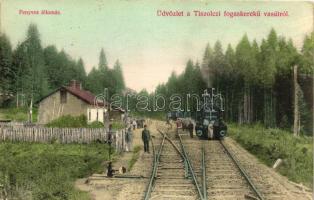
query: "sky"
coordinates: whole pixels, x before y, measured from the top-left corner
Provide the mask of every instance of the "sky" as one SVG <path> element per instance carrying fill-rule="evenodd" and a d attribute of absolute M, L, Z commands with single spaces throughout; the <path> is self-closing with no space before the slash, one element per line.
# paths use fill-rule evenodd
<path fill-rule="evenodd" d="M 293 39 L 296 46 L 300 49 L 305 35 L 313 30 L 313 5 L 305 2 L 256 2 L 190 1 L 176 0 L 164 1 L 158 0 L 152 1 L 140 0 L 33 0 L 1 0 L 1 29 L 10 39 L 14 47 L 25 39 L 27 28 L 31 22 L 37 24 L 41 36 L 41 40 L 44 47 L 53 44 L 60 50 L 64 49 L 73 59 L 83 58 L 87 73 L 91 70 L 93 66 L 97 66 L 100 50 L 104 48 L 110 68 L 118 58 L 121 63 L 127 87 L 140 91 L 144 88 L 149 91 L 153 91 L 158 84 L 166 82 L 173 70 L 178 74 L 182 72 L 188 59 L 201 62 L 204 50 L 208 42 L 212 47 L 218 39 L 225 49 L 229 43 L 234 47 L 246 32 L 250 40 L 255 39 L 259 42 L 266 37 L 272 27 L 276 30 L 278 34 Z M 220 11 L 223 16 L 224 11 L 259 11 L 263 12 L 272 11 L 289 11 L 289 17 L 239 17 L 229 18 L 224 16 L 216 17 L 193 17 L 193 10 L 208 11 Z M 191 11 L 191 17 L 167 17 L 157 16 L 157 10 L 166 11 Z M 59 10 L 61 15 L 19 15 L 20 10 Z"/>

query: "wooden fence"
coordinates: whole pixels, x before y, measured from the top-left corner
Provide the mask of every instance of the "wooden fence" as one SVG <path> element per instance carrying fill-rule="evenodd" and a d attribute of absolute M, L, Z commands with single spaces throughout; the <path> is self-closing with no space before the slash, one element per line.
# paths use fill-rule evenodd
<path fill-rule="evenodd" d="M 96 141 L 104 143 L 108 142 L 108 131 L 103 128 L 58 128 L 36 127 L 27 127 L 23 126 L 19 127 L 13 126 L 0 126 L 0 141 L 28 142 L 32 142 L 47 143 L 57 142 L 65 144 L 70 143 L 91 143 Z M 126 146 L 125 141 L 125 130 L 121 130 L 113 132 L 112 137 L 112 144 L 116 149 L 118 151 L 124 151 Z"/>

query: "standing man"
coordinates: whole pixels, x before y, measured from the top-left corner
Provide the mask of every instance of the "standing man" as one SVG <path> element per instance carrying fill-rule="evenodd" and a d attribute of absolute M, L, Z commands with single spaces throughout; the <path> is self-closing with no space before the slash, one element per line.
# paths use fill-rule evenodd
<path fill-rule="evenodd" d="M 129 129 L 127 129 L 125 138 L 126 142 L 126 148 L 127 146 L 126 150 L 127 152 L 132 151 L 132 143 L 133 137 L 132 130 L 131 126 L 129 127 L 127 128 Z"/>
<path fill-rule="evenodd" d="M 150 136 L 150 132 L 147 128 L 147 125 L 144 125 L 144 130 L 142 132 L 142 138 L 144 145 L 144 152 L 150 153 L 149 152 L 149 146 Z"/>
<path fill-rule="evenodd" d="M 180 130 L 182 127 L 182 123 L 180 119 L 178 118 L 177 117 L 176 124 L 176 128 L 177 126 L 176 131 L 176 137 L 178 137 L 179 132 L 179 128 Z"/>
<path fill-rule="evenodd" d="M 113 140 L 113 135 L 112 124 L 109 124 L 109 128 L 107 138 L 107 142 L 109 145 L 109 161 L 111 158 L 111 147 Z"/>
<path fill-rule="evenodd" d="M 170 121 L 170 118 L 167 116 L 166 120 L 166 124 L 168 128 L 168 129 L 172 129 L 172 125 Z"/>
<path fill-rule="evenodd" d="M 193 134 L 194 126 L 191 120 L 190 120 L 188 125 L 188 129 L 190 134 L 190 137 L 193 138 Z"/>
<path fill-rule="evenodd" d="M 137 123 L 135 119 L 134 119 L 132 123 L 133 127 L 133 131 L 134 130 L 137 128 Z"/>

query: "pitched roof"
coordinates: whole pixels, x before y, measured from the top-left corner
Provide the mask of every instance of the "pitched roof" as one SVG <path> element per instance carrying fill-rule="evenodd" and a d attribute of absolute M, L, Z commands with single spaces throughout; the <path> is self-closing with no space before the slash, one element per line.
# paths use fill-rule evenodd
<path fill-rule="evenodd" d="M 56 92 L 60 90 L 65 90 L 90 105 L 97 106 L 104 106 L 104 104 L 103 99 L 99 99 L 89 91 L 85 90 L 82 89 L 81 85 L 78 81 L 74 80 L 72 80 L 70 84 L 70 86 L 63 86 L 55 90 L 49 94 L 45 96 L 36 102 L 37 103 L 41 102 L 43 100 Z M 121 108 L 112 106 L 112 110 L 117 111 L 124 112 L 126 111 Z M 105 103 L 107 105 L 109 104 L 106 100 Z M 97 99 L 97 103 L 96 105 L 96 101 Z"/>
<path fill-rule="evenodd" d="M 63 89 L 80 99 L 85 102 L 91 105 L 95 105 L 96 96 L 94 95 L 89 91 L 88 91 L 71 86 L 63 86 L 53 91 L 47 95 L 38 100 L 37 103 L 41 103 L 40 102 L 56 92 L 62 89 Z M 97 105 L 99 106 L 103 106 L 104 105 L 102 101 L 98 101 Z M 107 102 L 106 103 L 107 105 Z"/>
<path fill-rule="evenodd" d="M 68 92 L 84 101 L 89 104 L 91 105 L 95 105 L 97 100 L 95 95 L 94 95 L 89 91 L 84 90 L 76 88 L 77 87 L 67 86 L 63 86 L 62 88 L 66 89 Z M 98 106 L 102 106 L 104 105 L 103 102 L 98 100 L 97 104 Z"/>
<path fill-rule="evenodd" d="M 66 89 L 67 91 L 77 97 L 91 105 L 95 105 L 96 107 L 96 103 L 95 101 L 97 100 L 95 95 L 94 95 L 89 91 L 83 90 L 79 88 L 72 86 L 63 86 L 62 88 Z M 119 107 L 114 106 L 110 109 L 117 111 L 119 111 L 123 113 L 125 112 L 125 110 Z M 98 106 L 104 106 L 102 99 L 99 99 L 97 105 Z M 108 102 L 105 102 L 106 105 L 108 105 Z"/>

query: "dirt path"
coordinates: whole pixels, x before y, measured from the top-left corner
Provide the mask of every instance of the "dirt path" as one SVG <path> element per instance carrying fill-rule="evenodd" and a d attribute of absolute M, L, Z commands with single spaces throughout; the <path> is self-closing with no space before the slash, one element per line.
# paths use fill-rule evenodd
<path fill-rule="evenodd" d="M 80 179 L 76 181 L 75 186 L 80 190 L 89 192 L 93 200 L 109 200 L 140 199 L 142 198 L 146 187 L 147 182 L 151 172 L 152 154 L 148 154 L 143 152 L 143 146 L 141 138 L 141 133 L 142 129 L 138 129 L 133 132 L 133 147 L 140 146 L 141 148 L 137 162 L 134 165 L 131 171 L 130 171 L 123 175 L 137 176 L 141 176 L 144 178 L 107 178 L 105 172 L 101 174 L 94 174 L 87 178 Z M 132 158 L 133 154 L 132 152 L 124 152 L 113 164 L 113 168 L 117 169 L 122 166 L 127 167 L 129 162 Z M 148 127 L 151 131 L 151 134 L 156 137 L 160 137 L 159 133 L 156 130 L 156 128 L 160 122 L 154 121 L 149 123 Z"/>

